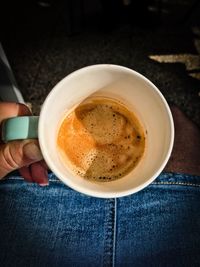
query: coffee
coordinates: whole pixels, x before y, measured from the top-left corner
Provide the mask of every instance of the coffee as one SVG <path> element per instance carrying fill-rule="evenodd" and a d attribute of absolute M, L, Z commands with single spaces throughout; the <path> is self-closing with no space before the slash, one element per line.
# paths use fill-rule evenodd
<path fill-rule="evenodd" d="M 140 161 L 144 153 L 146 143 L 144 130 L 139 121 L 133 113 L 132 111 L 128 110 L 126 106 L 120 102 L 109 98 L 95 97 L 97 98 L 89 98 L 72 111 L 68 113 L 62 122 L 58 132 L 57 143 L 62 161 L 67 166 L 76 174 L 81 177 L 95 181 L 99 181 L 103 182 L 115 180 L 124 176 L 132 170 Z"/>

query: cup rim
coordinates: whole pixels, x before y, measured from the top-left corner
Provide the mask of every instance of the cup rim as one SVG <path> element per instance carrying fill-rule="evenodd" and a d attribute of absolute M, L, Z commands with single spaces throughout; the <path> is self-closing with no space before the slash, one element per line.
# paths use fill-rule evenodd
<path fill-rule="evenodd" d="M 118 65 L 110 64 L 96 64 L 94 65 L 90 65 L 74 71 L 65 77 L 53 87 L 53 88 L 47 96 L 42 106 L 39 118 L 38 133 L 40 146 L 42 151 L 43 156 L 48 165 L 55 174 L 64 184 L 77 191 L 86 195 L 94 197 L 105 198 L 115 198 L 127 196 L 137 192 L 143 189 L 155 180 L 159 175 L 162 171 L 166 165 L 170 157 L 173 148 L 175 131 L 174 130 L 174 123 L 171 111 L 167 102 L 165 98 L 158 88 L 147 78 L 143 75 L 136 71 L 126 67 Z M 99 192 L 86 188 L 80 188 L 73 184 L 70 179 L 62 177 L 63 175 L 52 161 L 49 156 L 48 152 L 43 143 L 42 138 L 42 133 L 41 131 L 43 120 L 48 112 L 46 109 L 46 103 L 55 95 L 57 90 L 68 80 L 72 77 L 78 76 L 80 72 L 81 73 L 86 72 L 90 69 L 101 69 L 105 69 L 103 70 L 110 69 L 123 70 L 130 73 L 135 75 L 146 82 L 159 96 L 167 112 L 170 128 L 170 133 L 171 137 L 168 149 L 165 158 L 160 166 L 148 180 L 133 188 L 120 192 Z"/>

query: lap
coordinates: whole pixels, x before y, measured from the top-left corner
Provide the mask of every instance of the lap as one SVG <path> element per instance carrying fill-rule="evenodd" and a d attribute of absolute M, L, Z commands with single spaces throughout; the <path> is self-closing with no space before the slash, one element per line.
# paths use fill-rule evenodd
<path fill-rule="evenodd" d="M 100 199 L 86 196 L 72 190 L 61 183 L 52 173 L 49 177 L 50 183 L 49 187 L 41 187 L 34 184 L 28 184 L 19 176 L 10 178 L 0 183 L 0 248 L 1 266 L 106 266 L 198 266 L 200 262 L 200 211 L 199 207 L 200 199 L 200 177 L 180 174 L 162 173 L 153 183 L 143 190 L 133 195 L 117 199 Z"/>

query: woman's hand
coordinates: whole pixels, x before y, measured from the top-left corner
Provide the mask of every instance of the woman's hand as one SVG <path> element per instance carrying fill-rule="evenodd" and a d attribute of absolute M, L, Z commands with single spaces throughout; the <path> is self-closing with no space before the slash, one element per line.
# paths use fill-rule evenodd
<path fill-rule="evenodd" d="M 19 141 L 15 141 L 9 142 L 5 144 L 0 140 L 0 180 L 4 177 L 9 173 L 14 170 L 19 169 L 19 171 L 26 181 L 31 182 L 35 182 L 41 185 L 41 186 L 48 185 L 47 167 L 43 159 L 39 146 L 38 141 L 34 139 L 29 139 L 27 140 Z M 5 119 L 12 117 L 19 116 L 27 116 L 31 115 L 31 113 L 27 106 L 17 103 L 10 103 L 0 102 L 0 124 Z"/>

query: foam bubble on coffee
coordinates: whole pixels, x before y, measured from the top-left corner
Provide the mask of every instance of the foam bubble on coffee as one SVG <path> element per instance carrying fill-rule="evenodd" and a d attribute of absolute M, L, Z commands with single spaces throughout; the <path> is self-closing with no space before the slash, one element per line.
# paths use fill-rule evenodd
<path fill-rule="evenodd" d="M 136 116 L 121 103 L 112 99 L 106 98 L 91 98 L 88 99 L 67 115 L 62 122 L 59 130 L 57 142 L 62 160 L 74 173 L 81 177 L 95 181 L 110 181 L 118 179 L 130 172 L 138 163 L 143 155 L 145 148 L 145 138 L 144 131 Z"/>

